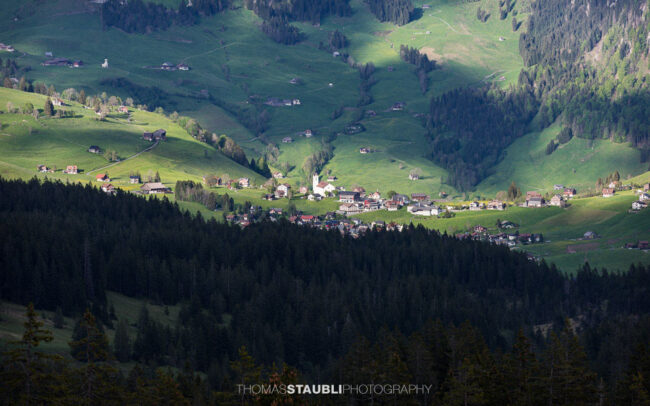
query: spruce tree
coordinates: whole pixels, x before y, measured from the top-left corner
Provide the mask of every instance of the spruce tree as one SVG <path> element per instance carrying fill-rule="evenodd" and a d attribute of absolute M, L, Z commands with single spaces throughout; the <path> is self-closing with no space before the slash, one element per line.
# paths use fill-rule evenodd
<path fill-rule="evenodd" d="M 54 107 L 52 102 L 50 98 L 48 97 L 45 103 L 44 108 L 44 114 L 50 117 L 54 115 Z"/>

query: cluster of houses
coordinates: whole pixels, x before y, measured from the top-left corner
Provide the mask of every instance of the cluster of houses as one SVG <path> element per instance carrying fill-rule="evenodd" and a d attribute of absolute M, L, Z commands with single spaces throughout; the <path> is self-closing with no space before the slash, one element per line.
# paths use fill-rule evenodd
<path fill-rule="evenodd" d="M 0 43 L 0 51 L 12 52 L 16 51 L 15 50 L 13 46 L 2 43 Z"/>
<path fill-rule="evenodd" d="M 568 187 L 564 187 L 563 185 L 554 185 L 554 191 L 556 192 L 549 201 L 546 201 L 540 192 L 534 191 L 527 191 L 525 202 L 520 205 L 522 207 L 529 207 L 536 208 L 548 206 L 565 207 L 567 203 L 567 201 L 576 195 L 576 189 Z"/>
<path fill-rule="evenodd" d="M 152 142 L 157 141 L 164 141 L 166 138 L 166 130 L 162 129 L 159 129 L 153 132 L 144 132 L 143 134 L 143 138 L 144 140 Z"/>
<path fill-rule="evenodd" d="M 642 240 L 644 241 L 638 241 L 634 243 L 626 243 L 624 247 L 627 249 L 635 249 L 646 250 L 650 249 L 650 246 L 648 241 L 646 240 Z"/>
<path fill-rule="evenodd" d="M 274 97 L 269 97 L 265 103 L 266 105 L 274 107 L 289 107 L 294 106 L 301 105 L 301 103 L 300 99 L 282 99 Z"/>
<path fill-rule="evenodd" d="M 511 248 L 513 248 L 519 245 L 525 245 L 545 242 L 542 233 L 521 233 L 517 232 L 510 234 L 504 232 L 500 232 L 495 234 L 490 234 L 487 228 L 481 225 L 477 225 L 473 227 L 472 232 L 468 232 L 456 234 L 456 238 L 463 239 L 469 239 L 481 241 L 486 241 L 498 245 L 505 245 Z M 507 228 L 503 226 L 509 222 L 502 223 L 502 228 Z"/>
<path fill-rule="evenodd" d="M 173 64 L 169 62 L 165 62 L 158 66 L 150 66 L 146 68 L 151 69 L 157 69 L 167 71 L 177 71 L 175 70 L 187 71 L 191 69 L 187 64 L 183 63 L 177 64 Z"/>
<path fill-rule="evenodd" d="M 650 183 L 646 183 L 643 187 L 643 190 L 638 190 L 637 192 L 638 196 L 638 200 L 632 203 L 632 211 L 637 212 L 648 207 L 648 201 L 650 201 Z"/>

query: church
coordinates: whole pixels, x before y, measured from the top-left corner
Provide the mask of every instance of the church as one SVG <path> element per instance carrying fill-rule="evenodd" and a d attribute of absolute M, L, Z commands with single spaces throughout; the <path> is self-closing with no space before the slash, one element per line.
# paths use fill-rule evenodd
<path fill-rule="evenodd" d="M 319 183 L 319 175 L 314 173 L 313 178 L 313 184 L 312 186 L 314 195 L 319 195 L 324 197 L 332 194 L 336 190 L 335 186 L 328 182 L 323 181 Z"/>

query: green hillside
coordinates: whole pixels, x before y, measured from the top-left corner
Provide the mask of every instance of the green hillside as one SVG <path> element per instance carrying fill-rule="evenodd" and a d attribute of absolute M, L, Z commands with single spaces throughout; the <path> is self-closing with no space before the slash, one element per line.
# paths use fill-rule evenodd
<path fill-rule="evenodd" d="M 71 106 L 57 107 L 74 113 L 74 117 L 48 118 L 43 115 L 38 119 L 26 114 L 8 114 L 6 105 L 11 102 L 18 109 L 28 102 L 41 109 L 46 100 L 45 96 L 0 88 L 0 105 L 4 114 L 0 115 L 2 126 L 0 137 L 0 164 L 3 176 L 28 178 L 37 175 L 84 182 L 93 179 L 97 173 L 108 173 L 114 184 L 129 189 L 138 185 L 129 185 L 128 178 L 130 173 L 138 172 L 145 178 L 158 172 L 164 184 L 172 184 L 181 179 L 201 180 L 205 174 L 227 174 L 232 177 L 247 176 L 259 183 L 263 182 L 263 178 L 229 159 L 209 145 L 197 141 L 175 123 L 161 115 L 132 109 L 130 121 L 126 114 L 111 113 L 105 122 L 97 120 L 94 111 L 83 108 L 75 103 Z M 167 140 L 146 151 L 152 144 L 142 139 L 143 131 L 152 131 L 159 128 L 167 129 Z M 99 146 L 102 151 L 114 151 L 121 161 L 111 162 L 101 154 L 88 153 L 87 148 L 92 145 Z M 66 175 L 61 172 L 67 165 L 78 165 L 79 175 Z M 53 173 L 41 174 L 35 169 L 42 164 L 57 170 Z"/>

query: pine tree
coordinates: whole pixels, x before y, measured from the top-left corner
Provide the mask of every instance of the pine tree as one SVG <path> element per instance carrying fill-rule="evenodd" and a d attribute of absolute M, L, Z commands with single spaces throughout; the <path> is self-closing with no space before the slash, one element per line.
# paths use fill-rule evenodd
<path fill-rule="evenodd" d="M 524 334 L 523 330 L 519 330 L 512 352 L 505 359 L 503 368 L 505 377 L 509 385 L 508 391 L 509 403 L 523 406 L 539 404 L 539 399 L 541 398 L 540 373 L 540 367 L 529 341 Z"/>
<path fill-rule="evenodd" d="M 82 89 L 79 94 L 79 102 L 83 105 L 85 105 L 87 97 L 85 91 Z"/>
<path fill-rule="evenodd" d="M 54 115 L 54 107 L 52 102 L 50 98 L 48 97 L 45 103 L 44 108 L 44 114 L 50 117 Z"/>
<path fill-rule="evenodd" d="M 118 323 L 115 332 L 113 347 L 116 358 L 121 362 L 126 362 L 130 360 L 131 354 L 131 346 L 130 339 L 128 333 L 128 325 L 125 319 L 121 319 Z"/>

